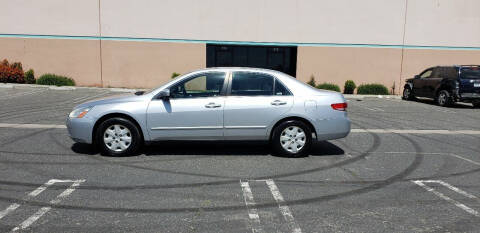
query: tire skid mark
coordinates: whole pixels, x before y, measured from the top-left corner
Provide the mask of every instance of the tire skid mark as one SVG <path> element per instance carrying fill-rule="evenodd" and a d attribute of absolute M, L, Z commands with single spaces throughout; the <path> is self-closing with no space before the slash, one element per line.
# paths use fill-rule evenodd
<path fill-rule="evenodd" d="M 184 184 L 155 185 L 124 186 L 117 186 L 113 187 L 103 186 L 92 186 L 91 188 L 87 185 L 82 186 L 82 189 L 95 189 L 118 190 L 122 190 L 141 189 L 146 188 L 150 189 L 155 188 L 180 188 L 195 187 L 211 185 L 218 185 L 229 184 L 238 182 L 238 178 L 228 180 L 207 182 Z M 358 156 L 325 166 L 320 167 L 306 170 L 293 172 L 270 176 L 252 177 L 247 179 L 274 179 L 278 178 L 298 175 L 327 170 L 333 168 L 346 165 L 357 161 L 364 158 L 369 153 L 364 153 Z M 375 151 L 379 147 L 380 143 L 380 138 L 377 134 L 369 133 L 373 138 L 374 141 L 372 146 L 369 148 L 368 152 Z M 127 164 L 121 164 L 118 162 L 97 158 L 93 156 L 89 157 L 100 160 L 102 162 L 106 162 L 112 164 L 123 166 L 130 166 Z M 199 176 L 203 174 L 194 173 L 193 175 Z M 145 169 L 144 167 L 140 168 L 134 167 L 137 169 Z M 168 171 L 172 173 L 175 173 L 175 171 Z"/>
<path fill-rule="evenodd" d="M 319 202 L 333 200 L 350 196 L 358 195 L 380 189 L 396 182 L 400 181 L 417 169 L 423 160 L 423 155 L 417 154 L 414 158 L 413 162 L 405 169 L 401 172 L 394 175 L 386 179 L 363 188 L 356 189 L 345 192 L 317 197 L 289 201 L 285 201 L 285 205 L 299 205 L 308 204 L 314 202 Z M 122 208 L 100 207 L 74 206 L 70 205 L 59 204 L 57 205 L 50 205 L 55 208 L 74 210 L 92 211 L 113 212 L 151 213 L 179 213 L 203 211 L 208 212 L 236 210 L 244 210 L 245 206 L 243 205 L 222 206 L 216 207 L 166 208 Z M 418 153 L 422 152 L 418 144 L 406 136 L 402 135 L 397 135 L 409 141 Z M 265 208 L 278 206 L 276 202 L 272 202 L 270 203 L 265 203 L 256 205 L 257 208 Z M 32 201 L 28 203 L 35 206 L 44 205 L 50 206 L 46 203 Z M 0 197 L 0 200 L 4 200 L 11 201 L 13 198 Z M 233 181 L 238 183 L 238 180 Z M 231 180 L 226 182 L 231 183 Z"/>
<path fill-rule="evenodd" d="M 285 203 L 289 205 L 298 205 L 331 200 L 361 194 L 382 188 L 396 182 L 400 181 L 416 169 L 421 163 L 423 159 L 423 155 L 417 154 L 411 164 L 401 172 L 386 179 L 373 184 L 366 187 L 352 190 L 346 192 L 317 197 L 298 200 L 286 201 Z M 171 208 L 159 208 L 155 209 L 133 208 L 92 207 L 82 206 L 62 205 L 52 205 L 52 207 L 63 209 L 96 211 L 113 212 L 157 213 L 165 213 L 207 211 L 240 210 L 244 209 L 243 205 L 226 206 L 216 207 Z M 370 133 L 374 140 L 373 144 L 370 149 L 358 156 L 325 166 L 317 168 L 271 176 L 266 176 L 249 179 L 258 179 L 267 178 L 269 179 L 287 177 L 302 174 L 306 174 L 333 168 L 343 166 L 357 161 L 366 157 L 370 152 L 374 152 L 380 145 L 381 139 L 377 134 Z M 238 179 L 232 180 L 189 184 L 179 184 L 167 185 L 173 188 L 184 187 L 191 187 L 199 185 L 203 186 L 208 185 L 229 184 L 238 182 Z M 403 138 L 410 142 L 418 153 L 422 152 L 418 144 L 406 136 L 402 135 L 396 135 Z M 278 204 L 275 202 L 257 205 L 258 208 L 273 207 Z M 30 205 L 44 205 L 47 203 L 31 201 Z M 0 200 L 6 200 L 10 201 L 14 198 L 0 197 Z M 139 186 L 136 188 L 143 188 L 146 186 Z M 132 187 L 124 187 L 130 189 Z M 106 187 L 103 185 L 102 189 Z M 117 189 L 120 187 L 114 187 Z"/>

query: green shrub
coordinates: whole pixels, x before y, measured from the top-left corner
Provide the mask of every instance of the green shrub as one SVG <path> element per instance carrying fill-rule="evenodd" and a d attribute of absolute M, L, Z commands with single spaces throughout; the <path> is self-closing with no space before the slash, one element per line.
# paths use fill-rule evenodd
<path fill-rule="evenodd" d="M 171 76 L 171 79 L 174 79 L 182 74 L 175 72 L 173 72 Z"/>
<path fill-rule="evenodd" d="M 36 80 L 37 85 L 38 84 L 43 85 L 47 85 L 66 86 L 75 86 L 75 83 L 73 79 L 66 77 L 58 75 L 52 74 L 45 74 Z"/>
<path fill-rule="evenodd" d="M 385 86 L 381 84 L 361 84 L 357 89 L 357 94 L 365 95 L 369 94 L 374 95 L 388 95 L 389 93 L 388 88 Z"/>
<path fill-rule="evenodd" d="M 353 80 L 348 80 L 345 82 L 344 89 L 344 94 L 353 94 L 356 87 L 356 85 Z"/>
<path fill-rule="evenodd" d="M 313 87 L 317 86 L 316 85 L 316 82 L 313 75 L 311 75 L 310 80 L 306 83 L 309 85 Z"/>
<path fill-rule="evenodd" d="M 336 92 L 340 92 L 340 87 L 338 85 L 330 83 L 324 83 L 317 85 L 316 88 L 320 89 L 336 91 Z"/>
<path fill-rule="evenodd" d="M 35 84 L 36 82 L 34 75 L 34 71 L 31 69 L 30 68 L 27 72 L 26 71 L 24 75 L 25 77 L 25 82 L 28 84 Z"/>

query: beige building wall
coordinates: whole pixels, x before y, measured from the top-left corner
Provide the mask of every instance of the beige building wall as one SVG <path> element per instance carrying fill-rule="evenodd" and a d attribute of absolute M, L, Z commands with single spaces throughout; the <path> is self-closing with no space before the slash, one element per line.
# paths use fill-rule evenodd
<path fill-rule="evenodd" d="M 50 39 L 16 38 L 0 38 L 0 59 L 6 59 L 12 62 L 21 62 L 25 71 L 31 68 L 34 69 L 36 77 L 46 73 L 52 73 L 60 75 L 64 75 L 72 78 L 76 81 L 77 85 L 86 86 L 101 86 L 100 65 L 100 46 L 99 41 L 91 40 Z"/>
<path fill-rule="evenodd" d="M 228 0 L 135 0 L 102 0 L 101 5 L 102 35 L 106 36 L 207 40 L 235 41 L 276 42 L 324 43 L 353 43 L 398 44 L 402 42 L 405 6 L 405 0 L 364 0 L 360 1 L 346 0 L 325 1 L 313 0 L 244 0 L 240 1 Z"/>
<path fill-rule="evenodd" d="M 444 46 L 475 47 L 480 47 L 480 16 L 479 12 L 480 6 L 480 1 L 476 0 L 408 0 L 408 7 L 406 20 L 405 41 L 405 45 Z"/>
<path fill-rule="evenodd" d="M 379 83 L 383 84 L 390 89 L 395 84 L 395 91 L 398 92 L 400 79 L 401 59 L 401 49 L 387 48 L 358 48 L 336 47 L 298 47 L 297 70 L 297 79 L 308 82 L 312 74 L 318 84 L 325 82 L 337 84 L 343 89 L 344 84 L 346 80 L 354 80 L 357 86 L 363 83 Z"/>
<path fill-rule="evenodd" d="M 168 80 L 172 72 L 184 73 L 191 70 L 206 67 L 205 41 L 223 41 L 258 42 L 289 43 L 298 44 L 297 77 L 306 82 L 313 73 L 318 82 L 328 81 L 342 86 L 346 79 L 353 79 L 358 83 L 377 82 L 391 87 L 395 81 L 397 94 L 401 89 L 404 80 L 432 65 L 479 64 L 480 42 L 480 0 L 364 0 L 360 1 L 350 0 L 323 1 L 315 0 L 246 0 L 242 1 L 226 0 L 89 0 L 75 1 L 57 0 L 0 0 L 0 58 L 23 62 L 25 68 L 34 68 L 37 75 L 49 72 L 69 76 L 75 79 L 79 85 L 125 87 L 153 87 Z M 154 38 L 155 42 L 140 41 L 135 38 Z M 104 38 L 100 44 L 100 37 L 116 37 L 120 42 Z M 414 49 L 416 46 L 434 46 L 426 49 Z M 355 48 L 350 45 L 366 44 L 368 46 Z M 406 45 L 402 62 L 402 45 Z M 174 39 L 173 44 L 162 39 Z"/>
<path fill-rule="evenodd" d="M 206 67 L 206 49 L 205 44 L 152 42 L 136 42 L 114 41 L 102 41 L 102 60 L 103 86 L 108 87 L 151 88 L 159 86 L 170 80 L 173 72 L 184 74 L 193 70 Z"/>
<path fill-rule="evenodd" d="M 4 0 L 0 0 L 0 34 L 22 34 L 45 35 L 91 36 L 99 36 L 99 0 Z"/>

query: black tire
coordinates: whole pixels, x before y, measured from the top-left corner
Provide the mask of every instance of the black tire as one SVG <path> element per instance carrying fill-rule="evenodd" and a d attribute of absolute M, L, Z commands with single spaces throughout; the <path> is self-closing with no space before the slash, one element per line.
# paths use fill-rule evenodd
<path fill-rule="evenodd" d="M 442 90 L 440 91 L 439 91 L 436 97 L 436 101 L 439 106 L 446 107 L 451 106 L 453 103 L 453 101 L 450 94 L 447 90 Z"/>
<path fill-rule="evenodd" d="M 290 120 L 281 123 L 274 128 L 271 140 L 272 149 L 276 155 L 291 157 L 300 157 L 305 156 L 309 152 L 312 142 L 312 133 L 310 127 L 304 123 L 300 121 L 294 120 Z M 280 138 L 284 132 L 284 130 L 288 129 L 292 130 L 301 128 L 301 131 L 295 131 L 300 134 L 302 130 L 304 134 L 304 139 L 289 136 L 292 141 L 289 145 L 292 145 L 292 143 L 296 143 L 294 145 L 299 145 L 304 140 L 304 144 L 297 152 L 289 151 L 283 147 L 287 145 L 284 143 L 282 143 Z M 295 139 L 299 139 L 298 144 Z"/>
<path fill-rule="evenodd" d="M 139 129 L 134 123 L 127 119 L 119 117 L 115 117 L 106 120 L 101 123 L 97 128 L 95 135 L 95 144 L 101 151 L 103 155 L 119 157 L 123 156 L 134 155 L 137 153 L 143 142 L 141 134 Z M 131 141 L 128 143 L 128 147 L 122 151 L 116 151 L 109 148 L 108 147 L 106 142 L 104 142 L 104 137 L 108 133 L 105 131 L 109 128 L 111 129 L 116 125 L 128 129 L 130 135 L 124 134 L 130 137 Z M 118 135 L 116 139 L 117 145 L 119 141 L 122 135 Z M 123 141 L 124 145 L 127 143 Z"/>
<path fill-rule="evenodd" d="M 405 87 L 403 92 L 402 99 L 407 100 L 414 100 L 415 98 L 410 87 Z"/>
<path fill-rule="evenodd" d="M 480 101 L 476 101 L 472 103 L 473 107 L 476 108 L 480 108 Z"/>

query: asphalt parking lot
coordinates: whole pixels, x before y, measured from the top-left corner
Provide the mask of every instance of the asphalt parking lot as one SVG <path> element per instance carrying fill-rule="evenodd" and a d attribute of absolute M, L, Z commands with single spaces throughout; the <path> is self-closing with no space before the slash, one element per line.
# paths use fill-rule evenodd
<path fill-rule="evenodd" d="M 349 100 L 349 115 L 352 121 L 352 133 L 345 139 L 315 143 L 310 156 L 296 159 L 270 156 L 268 147 L 261 143 L 161 143 L 146 147 L 140 156 L 118 158 L 101 156 L 89 146 L 73 143 L 63 126 L 66 117 L 75 105 L 90 99 L 121 94 L 103 89 L 53 90 L 42 88 L 0 88 L 0 231 L 55 232 L 302 232 L 480 232 L 480 110 L 462 104 L 449 108 L 441 108 L 429 101 L 409 102 L 396 99 L 377 99 Z"/>

